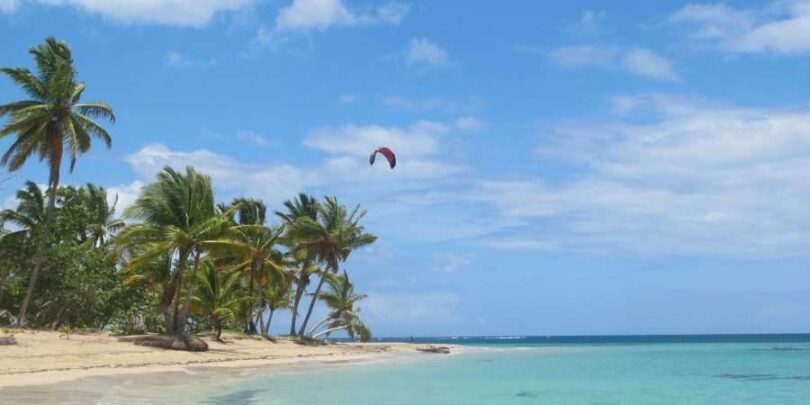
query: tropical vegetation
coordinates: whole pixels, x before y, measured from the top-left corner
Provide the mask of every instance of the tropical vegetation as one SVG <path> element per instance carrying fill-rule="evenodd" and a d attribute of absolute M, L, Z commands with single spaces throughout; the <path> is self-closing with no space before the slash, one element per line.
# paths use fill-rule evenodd
<path fill-rule="evenodd" d="M 358 304 L 366 296 L 356 292 L 344 265 L 351 253 L 377 239 L 360 224 L 366 212 L 358 206 L 349 208 L 334 197 L 320 199 L 301 193 L 268 218 L 266 204 L 257 198 L 241 197 L 226 203 L 217 201 L 211 177 L 189 166 L 180 170 L 165 166 L 128 207 L 117 207 L 117 197 L 95 183 L 76 186 L 60 183 L 64 155 L 68 155 L 70 172 L 95 138 L 110 147 L 113 139 L 97 120 L 116 121 L 111 106 L 102 102 L 80 102 L 86 84 L 78 80 L 69 46 L 51 37 L 30 50 L 36 66 L 36 73 L 24 68 L 2 68 L 0 72 L 21 88 L 28 99 L 0 104 L 0 138 L 10 138 L 10 145 L 0 161 L 10 172 L 20 169 L 33 154 L 46 163 L 49 177 L 44 185 L 29 180 L 16 194 L 16 206 L 0 212 L 0 325 L 60 330 L 89 328 L 129 333 L 153 332 L 183 337 L 209 331 L 219 340 L 224 329 L 271 338 L 271 324 L 279 311 L 290 311 L 289 335 L 311 340 L 341 332 L 359 340 L 370 340 L 371 333 L 361 319 Z M 323 305 L 326 316 L 310 329 L 310 320 L 317 304 Z"/>

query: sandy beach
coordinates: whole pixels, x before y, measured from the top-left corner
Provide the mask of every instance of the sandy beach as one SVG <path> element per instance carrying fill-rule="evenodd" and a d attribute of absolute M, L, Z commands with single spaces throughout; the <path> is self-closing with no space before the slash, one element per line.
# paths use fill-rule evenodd
<path fill-rule="evenodd" d="M 338 343 L 316 346 L 307 346 L 284 340 L 275 343 L 257 337 L 225 336 L 225 343 L 205 338 L 210 350 L 204 352 L 191 352 L 161 349 L 135 345 L 130 341 L 103 333 L 80 334 L 75 333 L 66 338 L 58 332 L 42 331 L 15 331 L 16 345 L 0 346 L 0 388 L 55 383 L 90 376 L 173 371 L 180 371 L 187 367 L 201 365 L 219 367 L 254 367 L 303 362 L 342 362 L 379 358 L 398 353 L 422 354 L 416 350 L 421 346 L 405 343 Z"/>

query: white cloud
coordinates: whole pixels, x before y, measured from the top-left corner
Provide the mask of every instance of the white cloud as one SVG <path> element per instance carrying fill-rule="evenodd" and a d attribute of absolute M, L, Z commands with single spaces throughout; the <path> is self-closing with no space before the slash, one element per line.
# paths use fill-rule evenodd
<path fill-rule="evenodd" d="M 455 309 L 459 301 L 458 296 L 452 293 L 436 292 L 414 293 L 396 293 L 370 292 L 368 298 L 361 303 L 363 314 L 372 325 L 394 325 L 398 327 L 436 325 L 443 325 L 457 320 L 457 315 Z"/>
<path fill-rule="evenodd" d="M 487 127 L 487 123 L 480 119 L 470 116 L 464 116 L 458 118 L 455 122 L 455 126 L 460 130 L 464 132 L 479 132 Z"/>
<path fill-rule="evenodd" d="M 508 248 L 577 250 L 610 254 L 618 252 L 661 255 L 678 254 L 701 254 L 713 256 L 757 256 L 802 254 L 810 243 L 810 208 L 803 202 L 810 199 L 810 184 L 804 175 L 810 168 L 810 110 L 743 108 L 659 95 L 641 95 L 624 98 L 625 112 L 629 119 L 612 122 L 566 122 L 558 125 L 553 139 L 544 143 L 539 151 L 543 161 L 572 166 L 579 175 L 566 181 L 532 178 L 483 181 L 464 198 L 492 205 L 501 216 L 528 220 L 532 225 L 510 231 L 509 237 L 493 237 L 490 246 Z M 646 120 L 639 124 L 633 115 L 643 111 Z"/>
<path fill-rule="evenodd" d="M 410 65 L 434 68 L 447 66 L 449 62 L 449 58 L 447 52 L 432 42 L 425 38 L 415 38 L 410 41 L 409 47 L 405 53 L 406 62 Z"/>
<path fill-rule="evenodd" d="M 19 0 L 0 0 L 0 13 L 13 13 L 17 8 L 19 4 Z"/>
<path fill-rule="evenodd" d="M 323 30 L 335 26 L 351 26 L 381 24 L 398 25 L 407 14 L 410 8 L 406 5 L 401 3 L 388 3 L 370 10 L 351 10 L 340 0 L 293 0 L 291 4 L 281 9 L 276 19 L 276 30 L 281 31 L 292 31 Z"/>
<path fill-rule="evenodd" d="M 205 149 L 186 151 L 174 150 L 162 144 L 147 145 L 125 159 L 142 180 L 152 181 L 156 173 L 167 165 L 180 170 L 190 165 L 211 176 L 217 189 L 233 193 L 249 192 L 258 194 L 270 203 L 280 202 L 296 193 L 319 187 L 333 187 L 339 184 L 344 191 L 352 187 L 365 190 L 377 183 L 384 190 L 409 184 L 403 180 L 423 181 L 440 179 L 465 171 L 465 166 L 443 162 L 438 155 L 442 149 L 440 138 L 445 137 L 452 126 L 441 122 L 421 121 L 405 127 L 395 127 L 347 125 L 339 127 L 323 127 L 312 130 L 305 138 L 304 145 L 327 154 L 320 162 L 310 165 L 303 165 L 280 162 L 276 163 L 249 163 Z M 397 152 L 398 169 L 392 170 L 382 163 L 369 168 L 368 157 L 373 150 L 382 145 L 389 146 Z"/>
<path fill-rule="evenodd" d="M 351 105 L 357 102 L 359 98 L 359 96 L 355 94 L 351 93 L 343 93 L 345 94 L 341 94 L 339 98 L 339 102 L 344 105 Z"/>
<path fill-rule="evenodd" d="M 576 34 L 594 34 L 603 30 L 603 25 L 607 17 L 607 13 L 603 10 L 597 10 L 586 9 L 582 13 L 577 21 L 569 27 L 569 31 Z"/>
<path fill-rule="evenodd" d="M 586 45 L 577 45 L 557 48 L 549 54 L 550 58 L 561 67 L 569 69 L 591 67 L 612 70 L 623 70 L 635 75 L 646 77 L 652 79 L 666 81 L 673 81 L 678 80 L 678 76 L 669 60 L 648 49 L 640 48 L 627 48 Z"/>
<path fill-rule="evenodd" d="M 438 263 L 434 268 L 435 271 L 449 273 L 453 273 L 464 269 L 468 267 L 473 263 L 473 259 L 471 255 L 446 254 L 436 259 Z"/>
<path fill-rule="evenodd" d="M 176 151 L 160 144 L 152 144 L 144 147 L 125 159 L 144 180 L 152 181 L 156 173 L 167 166 L 179 169 L 191 166 L 204 173 L 211 176 L 217 189 L 235 193 L 247 191 L 258 191 L 264 199 L 272 203 L 278 203 L 310 186 L 322 183 L 315 171 L 303 169 L 287 164 L 264 165 L 244 163 L 233 158 L 204 149 L 189 151 Z"/>
<path fill-rule="evenodd" d="M 212 58 L 207 60 L 191 58 L 186 56 L 179 52 L 173 51 L 168 51 L 165 56 L 165 61 L 166 65 L 175 68 L 207 68 L 216 65 L 216 60 Z"/>
<path fill-rule="evenodd" d="M 116 22 L 132 24 L 149 24 L 199 27 L 210 23 L 217 14 L 243 10 L 252 6 L 255 0 L 28 0 L 41 4 L 56 6 L 70 6 L 89 13 L 98 14 L 104 18 Z M 14 4 L 13 0 L 10 4 Z"/>
<path fill-rule="evenodd" d="M 141 190 L 145 184 L 142 180 L 136 180 L 129 184 L 120 185 L 107 188 L 107 196 L 109 205 L 115 204 L 115 208 L 116 212 L 119 216 L 136 200 L 139 195 Z"/>
<path fill-rule="evenodd" d="M 675 72 L 670 61 L 649 50 L 641 48 L 634 48 L 627 51 L 624 55 L 622 61 L 625 68 L 632 73 L 653 79 L 669 81 L 678 80 L 678 76 Z"/>
<path fill-rule="evenodd" d="M 722 4 L 689 4 L 669 16 L 669 22 L 688 25 L 693 29 L 691 37 L 706 42 L 727 52 L 738 53 L 770 52 L 780 54 L 803 54 L 810 51 L 810 5 L 807 1 L 794 0 L 790 1 L 773 1 L 757 9 L 738 9 Z"/>
<path fill-rule="evenodd" d="M 264 136 L 256 132 L 247 130 L 248 131 L 239 131 L 237 134 L 237 138 L 243 142 L 247 142 L 260 147 L 269 147 L 272 145 L 271 141 Z"/>

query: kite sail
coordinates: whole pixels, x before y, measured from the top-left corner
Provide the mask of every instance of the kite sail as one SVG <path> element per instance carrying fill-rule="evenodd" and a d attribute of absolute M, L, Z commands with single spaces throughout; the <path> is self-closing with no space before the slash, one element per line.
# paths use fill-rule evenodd
<path fill-rule="evenodd" d="M 372 165 L 374 164 L 377 154 L 382 154 L 387 160 L 391 169 L 393 169 L 396 165 L 396 157 L 393 151 L 386 147 L 380 147 L 371 154 L 369 158 L 369 164 Z"/>

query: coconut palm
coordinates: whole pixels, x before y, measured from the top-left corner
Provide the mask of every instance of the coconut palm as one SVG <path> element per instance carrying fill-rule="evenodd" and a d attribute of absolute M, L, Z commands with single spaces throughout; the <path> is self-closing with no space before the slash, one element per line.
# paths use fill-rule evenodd
<path fill-rule="evenodd" d="M 312 329 L 310 335 L 314 338 L 341 330 L 345 330 L 351 338 L 359 337 L 363 341 L 369 340 L 371 336 L 370 331 L 360 318 L 356 304 L 368 295 L 356 293 L 347 273 L 344 271 L 340 276 L 331 275 L 326 277 L 329 289 L 320 295 L 320 299 L 331 309 L 327 316 Z M 319 328 L 326 325 L 325 329 L 316 333 Z"/>
<path fill-rule="evenodd" d="M 0 159 L 0 164 L 7 166 L 10 171 L 19 170 L 34 153 L 47 162 L 49 174 L 48 185 L 48 202 L 42 235 L 39 240 L 27 288 L 18 319 L 20 327 L 25 325 L 25 316 L 33 295 L 38 277 L 43 265 L 45 250 L 55 209 L 56 192 L 58 188 L 63 158 L 66 150 L 70 159 L 69 171 L 74 169 L 78 156 L 89 151 L 93 138 L 99 139 L 109 148 L 111 144 L 111 136 L 95 119 L 99 118 L 114 122 L 115 117 L 110 106 L 102 102 L 80 103 L 85 87 L 84 82 L 78 81 L 70 49 L 66 43 L 49 37 L 45 42 L 30 49 L 37 67 L 36 74 L 25 68 L 1 68 L 0 72 L 7 76 L 25 92 L 28 99 L 0 105 L 0 117 L 9 116 L 8 122 L 0 129 L 0 139 L 15 135 L 15 140 Z"/>
<path fill-rule="evenodd" d="M 269 331 L 273 316 L 276 310 L 290 308 L 292 303 L 292 296 L 289 283 L 281 282 L 275 282 L 270 284 L 262 290 L 262 312 L 266 306 L 268 313 L 267 322 L 265 322 L 263 316 L 260 320 L 260 327 L 262 331 L 262 335 L 269 338 Z"/>
<path fill-rule="evenodd" d="M 198 286 L 192 298 L 192 312 L 209 316 L 217 340 L 221 340 L 221 335 L 224 324 L 235 322 L 237 309 L 241 300 L 239 280 L 234 274 L 219 271 L 212 260 L 204 259 L 201 264 L 202 270 L 198 276 Z"/>
<path fill-rule="evenodd" d="M 166 166 L 157 176 L 157 181 L 145 187 L 136 201 L 127 209 L 125 216 L 144 222 L 128 226 L 118 235 L 117 242 L 126 247 L 134 247 L 137 253 L 127 265 L 132 268 L 153 264 L 156 259 L 168 258 L 166 265 L 172 267 L 172 257 L 177 257 L 170 287 L 163 295 L 162 308 L 167 333 L 183 334 L 185 329 L 189 306 L 196 282 L 203 242 L 216 239 L 225 231 L 229 222 L 226 215 L 215 215 L 213 191 L 210 177 L 202 174 L 188 166 L 184 174 Z M 192 274 L 189 279 L 182 307 L 180 306 L 184 275 L 190 259 L 192 263 Z"/>
<path fill-rule="evenodd" d="M 257 305 L 256 285 L 268 285 L 275 280 L 286 282 L 288 275 L 284 267 L 283 256 L 275 247 L 283 231 L 282 227 L 273 228 L 257 224 L 232 226 L 222 238 L 206 241 L 202 245 L 216 257 L 234 262 L 233 270 L 241 274 L 247 280 L 249 301 L 244 316 L 246 333 L 256 333 L 256 326 L 252 319 Z"/>
<path fill-rule="evenodd" d="M 93 246 L 98 246 L 105 243 L 109 238 L 124 226 L 124 222 L 116 217 L 116 212 L 115 207 L 119 198 L 116 196 L 114 201 L 111 205 L 108 200 L 108 195 L 105 188 L 88 183 L 83 189 L 86 207 L 90 210 L 91 218 L 91 222 L 87 225 L 86 236 Z"/>
<path fill-rule="evenodd" d="M 301 241 L 301 235 L 296 232 L 297 228 L 292 225 L 300 219 L 307 218 L 313 221 L 317 221 L 319 203 L 315 198 L 304 193 L 300 193 L 295 199 L 285 201 L 286 212 L 276 211 L 275 214 L 283 221 L 287 228 L 287 232 L 284 236 L 283 242 L 291 251 L 295 264 L 294 280 L 295 290 L 291 311 L 290 336 L 296 336 L 297 332 L 296 328 L 299 304 L 309 284 L 312 275 L 320 272 L 321 270 L 314 261 L 311 253 L 297 244 Z"/>
<path fill-rule="evenodd" d="M 366 212 L 358 205 L 351 212 L 334 197 L 326 197 L 324 203 L 319 205 L 317 221 L 310 218 L 301 218 L 292 225 L 293 231 L 300 236 L 301 240 L 299 246 L 310 252 L 317 260 L 325 265 L 327 270 L 336 275 L 339 271 L 339 265 L 346 260 L 355 249 L 371 244 L 376 240 L 376 236 L 365 232 L 364 227 L 359 224 Z M 318 299 L 326 277 L 322 276 L 315 291 L 298 334 L 303 336 L 315 305 Z"/>

